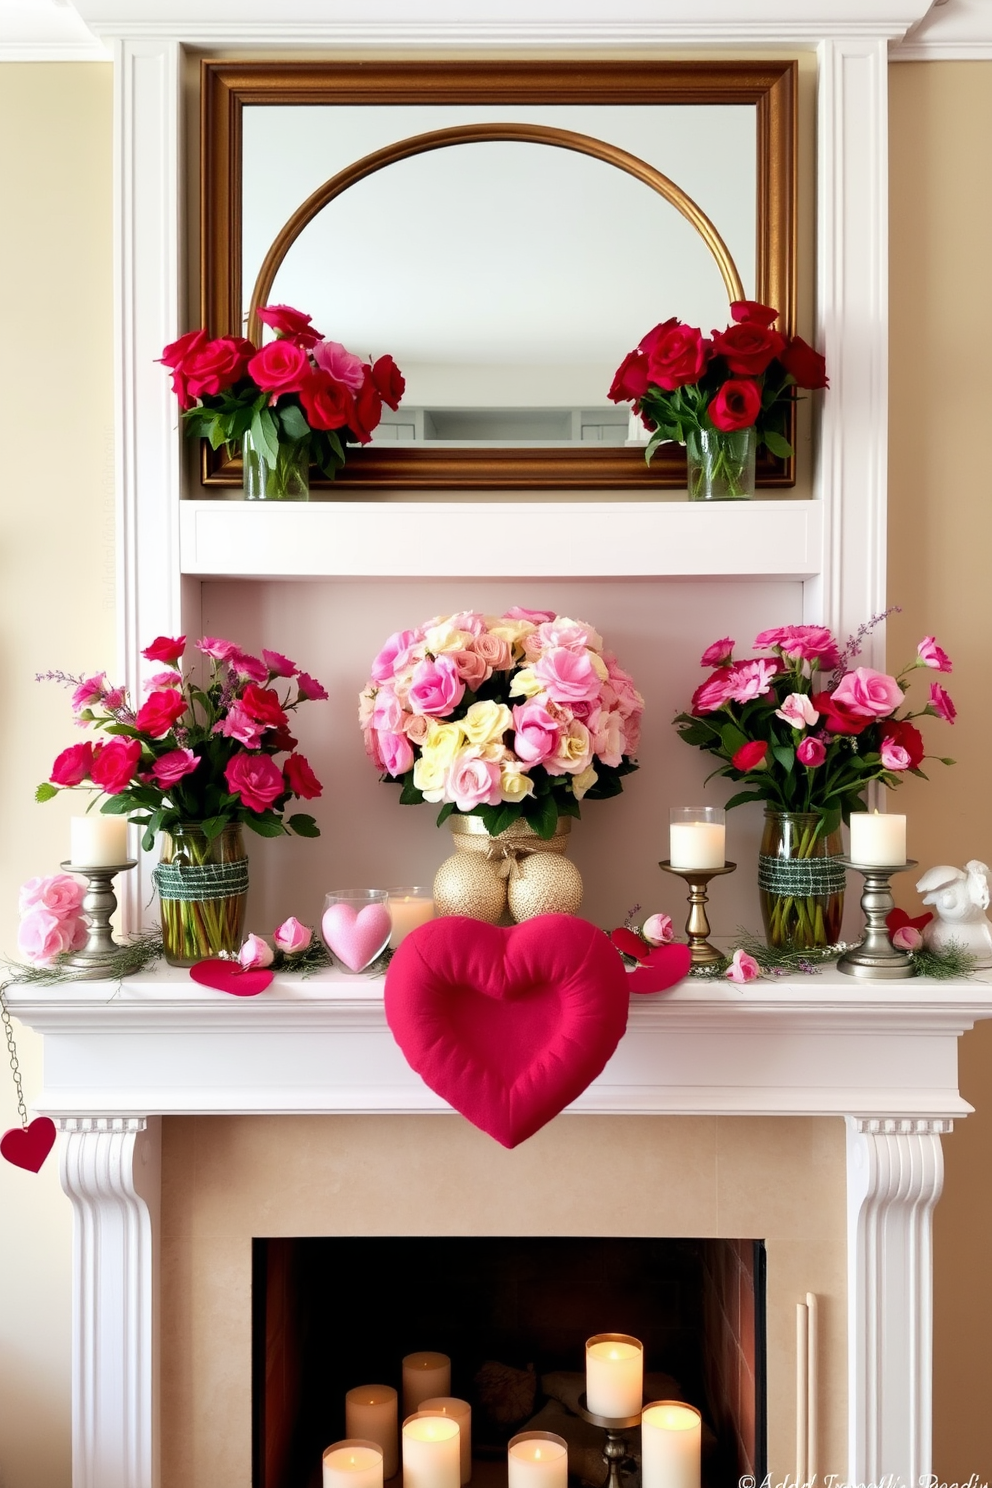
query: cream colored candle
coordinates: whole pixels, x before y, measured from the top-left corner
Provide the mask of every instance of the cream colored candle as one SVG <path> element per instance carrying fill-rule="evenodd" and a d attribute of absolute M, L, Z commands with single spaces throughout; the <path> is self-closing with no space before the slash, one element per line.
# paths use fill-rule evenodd
<path fill-rule="evenodd" d="M 458 1422 L 450 1417 L 435 1415 L 416 1415 L 406 1418 L 402 1428 L 403 1488 L 460 1488 L 461 1474 L 459 1432 Z"/>
<path fill-rule="evenodd" d="M 433 1397 L 422 1402 L 417 1413 L 447 1416 L 457 1421 L 459 1427 L 461 1484 L 468 1484 L 472 1475 L 472 1461 L 471 1408 L 469 1402 L 453 1397 Z"/>
<path fill-rule="evenodd" d="M 866 866 L 897 866 L 906 864 L 906 816 L 896 814 L 881 814 L 876 811 L 872 813 L 852 813 L 850 819 L 850 859 L 853 864 Z"/>
<path fill-rule="evenodd" d="M 643 1411 L 641 1425 L 642 1488 L 700 1488 L 701 1474 L 701 1415 L 694 1407 L 677 1402 L 661 1401 L 648 1404 Z"/>
<path fill-rule="evenodd" d="M 96 867 L 119 866 L 128 860 L 127 847 L 127 823 L 125 818 L 94 813 L 83 816 L 73 816 L 70 820 L 70 861 L 74 867 Z"/>
<path fill-rule="evenodd" d="M 548 1432 L 528 1431 L 517 1435 L 508 1443 L 508 1488 L 567 1488 L 568 1474 L 567 1444 L 563 1438 Z"/>
<path fill-rule="evenodd" d="M 399 1465 L 398 1436 L 398 1393 L 391 1385 L 373 1384 L 353 1388 L 346 1393 L 345 1402 L 346 1431 L 349 1438 L 362 1438 L 375 1442 L 381 1449 L 383 1457 L 383 1472 L 386 1480 L 396 1476 Z"/>
<path fill-rule="evenodd" d="M 672 868 L 701 870 L 724 867 L 725 862 L 725 812 L 723 808 L 709 807 L 679 807 L 670 811 L 670 839 L 669 860 Z"/>
<path fill-rule="evenodd" d="M 383 1488 L 383 1454 L 375 1442 L 358 1439 L 347 1439 L 333 1444 L 326 1449 L 322 1458 L 322 1488 Z"/>
<path fill-rule="evenodd" d="M 403 1412 L 405 1417 L 415 1414 L 424 1400 L 434 1397 L 450 1397 L 450 1358 L 442 1353 L 426 1351 L 405 1356 L 402 1363 Z"/>
<path fill-rule="evenodd" d="M 643 1398 L 643 1346 L 640 1341 L 627 1335 L 601 1334 L 588 1340 L 586 1346 L 586 1405 L 589 1413 L 611 1419 L 627 1419 L 641 1412 Z"/>
<path fill-rule="evenodd" d="M 433 899 L 427 889 L 416 887 L 393 889 L 388 890 L 388 903 L 392 919 L 392 931 L 388 945 L 395 949 L 409 932 L 434 918 L 435 908 Z"/>

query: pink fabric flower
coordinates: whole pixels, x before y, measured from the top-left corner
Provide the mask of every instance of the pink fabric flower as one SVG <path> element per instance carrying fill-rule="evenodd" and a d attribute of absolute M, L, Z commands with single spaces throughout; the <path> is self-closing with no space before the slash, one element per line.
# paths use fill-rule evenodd
<path fill-rule="evenodd" d="M 558 721 L 552 717 L 544 703 L 537 700 L 513 707 L 514 735 L 513 750 L 518 759 L 528 766 L 542 763 L 556 751 L 560 729 Z"/>
<path fill-rule="evenodd" d="M 51 965 L 59 955 L 74 949 L 80 949 L 86 940 L 87 926 L 81 916 L 60 916 L 45 908 L 40 907 L 30 911 L 21 921 L 18 931 L 18 948 L 27 960 L 34 965 L 43 967 Z"/>
<path fill-rule="evenodd" d="M 906 924 L 895 930 L 890 937 L 891 943 L 895 948 L 910 952 L 919 950 L 923 944 L 923 937 L 920 931 L 912 925 Z"/>
<path fill-rule="evenodd" d="M 882 741 L 880 747 L 880 754 L 881 762 L 885 769 L 895 771 L 903 771 L 910 767 L 911 760 L 909 752 L 892 737 L 887 735 Z"/>
<path fill-rule="evenodd" d="M 781 708 L 775 710 L 775 715 L 796 729 L 811 727 L 817 723 L 820 715 L 813 706 L 809 695 L 804 693 L 792 693 L 783 700 Z"/>
<path fill-rule="evenodd" d="M 534 665 L 535 675 L 550 698 L 557 703 L 592 700 L 598 697 L 602 683 L 593 668 L 588 651 L 577 652 L 563 647 L 555 647 L 544 654 Z"/>
<path fill-rule="evenodd" d="M 642 937 L 652 946 L 658 946 L 670 943 L 674 938 L 674 930 L 671 917 L 663 914 L 656 914 L 649 917 L 644 923 L 641 930 Z"/>
<path fill-rule="evenodd" d="M 51 783 L 63 787 L 72 787 L 78 785 L 89 776 L 93 761 L 93 746 L 90 741 L 67 747 L 55 758 L 49 778 Z"/>
<path fill-rule="evenodd" d="M 242 804 L 250 810 L 265 812 L 287 789 L 282 773 L 269 755 L 239 753 L 233 757 L 226 767 L 225 778 L 232 794 L 240 797 Z"/>
<path fill-rule="evenodd" d="M 700 665 L 706 667 L 717 667 L 729 664 L 735 642 L 730 637 L 725 637 L 711 644 L 704 652 L 700 661 Z"/>
<path fill-rule="evenodd" d="M 879 718 L 889 716 L 901 703 L 904 695 L 895 678 L 867 667 L 859 667 L 855 671 L 846 673 L 840 680 L 832 695 L 834 702 L 844 705 L 858 716 Z"/>
<path fill-rule="evenodd" d="M 314 678 L 308 674 L 301 671 L 297 677 L 297 682 L 301 696 L 309 700 L 326 700 L 329 696 L 325 688 Z"/>
<path fill-rule="evenodd" d="M 799 743 L 796 752 L 797 761 L 808 768 L 816 768 L 823 764 L 826 757 L 826 748 L 821 740 L 812 736 L 808 736 Z"/>
<path fill-rule="evenodd" d="M 765 767 L 765 762 L 769 747 L 767 741 L 759 740 L 745 742 L 733 755 L 731 762 L 734 768 L 742 772 L 747 772 Z"/>
<path fill-rule="evenodd" d="M 198 768 L 199 760 L 190 748 L 177 748 L 162 755 L 156 760 L 150 772 L 151 778 L 164 789 L 169 789 Z"/>
<path fill-rule="evenodd" d="M 386 773 L 397 779 L 413 768 L 414 756 L 412 748 L 406 735 L 400 732 L 384 731 L 377 734 L 378 751 L 382 767 Z"/>
<path fill-rule="evenodd" d="M 21 914 L 40 908 L 46 909 L 60 918 L 78 914 L 87 888 L 83 881 L 69 874 L 59 874 L 31 878 L 23 884 L 19 892 L 18 909 Z"/>
<path fill-rule="evenodd" d="M 96 746 L 90 774 L 91 780 L 107 794 L 120 794 L 132 782 L 141 757 L 141 743 L 137 739 L 114 737 L 108 743 Z"/>
<path fill-rule="evenodd" d="M 949 674 L 952 670 L 951 660 L 938 644 L 933 636 L 927 636 L 919 644 L 917 650 L 920 663 L 927 667 Z"/>
<path fill-rule="evenodd" d="M 937 716 L 952 724 L 954 723 L 957 713 L 956 708 L 947 692 L 940 684 L 933 682 L 930 686 L 930 699 L 929 708 Z"/>
<path fill-rule="evenodd" d="M 497 762 L 485 760 L 467 751 L 456 756 L 448 773 L 445 785 L 445 799 L 453 802 L 459 811 L 470 812 L 478 805 L 498 805 L 501 799 L 500 784 L 500 767 Z"/>
<path fill-rule="evenodd" d="M 443 654 L 431 661 L 426 659 L 418 663 L 413 672 L 413 678 L 409 694 L 409 707 L 412 712 L 430 716 L 443 717 L 451 713 L 464 697 L 465 685 L 459 678 L 455 664 L 449 655 Z"/>
<path fill-rule="evenodd" d="M 313 933 L 310 928 L 291 915 L 275 931 L 273 937 L 276 948 L 286 955 L 292 956 L 301 954 L 310 947 Z"/>
<path fill-rule="evenodd" d="M 237 959 L 243 969 L 262 969 L 271 965 L 274 959 L 274 952 L 265 940 L 255 934 L 249 934 L 240 948 Z"/>
<path fill-rule="evenodd" d="M 739 948 L 734 954 L 732 961 L 726 972 L 726 977 L 737 983 L 746 983 L 760 978 L 761 972 L 759 963 L 751 956 Z"/>
<path fill-rule="evenodd" d="M 287 678 L 295 676 L 298 670 L 296 664 L 288 658 L 280 653 L 263 648 L 262 657 L 270 673 L 278 676 Z"/>
<path fill-rule="evenodd" d="M 313 357 L 319 367 L 326 372 L 336 381 L 356 391 L 362 387 L 365 376 L 365 366 L 360 357 L 348 351 L 343 344 L 327 340 L 317 342 L 313 349 Z"/>
<path fill-rule="evenodd" d="M 267 725 L 252 718 L 238 701 L 233 701 L 229 707 L 226 715 L 214 724 L 212 732 L 234 739 L 250 749 L 258 748 Z"/>

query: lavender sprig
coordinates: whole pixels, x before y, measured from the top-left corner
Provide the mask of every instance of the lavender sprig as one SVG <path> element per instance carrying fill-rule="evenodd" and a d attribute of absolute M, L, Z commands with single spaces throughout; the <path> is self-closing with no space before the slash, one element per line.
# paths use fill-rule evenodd
<path fill-rule="evenodd" d="M 884 611 L 874 615 L 860 626 L 855 634 L 849 637 L 841 652 L 837 666 L 831 678 L 831 690 L 849 668 L 851 662 L 863 651 L 863 643 L 875 628 L 886 620 L 893 613 L 901 613 L 902 606 L 892 605 Z"/>

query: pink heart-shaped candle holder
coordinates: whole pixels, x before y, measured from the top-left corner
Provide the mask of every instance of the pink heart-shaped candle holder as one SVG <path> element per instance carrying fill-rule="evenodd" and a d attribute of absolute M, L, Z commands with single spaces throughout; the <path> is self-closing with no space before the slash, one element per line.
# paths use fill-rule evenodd
<path fill-rule="evenodd" d="M 327 894 L 321 924 L 322 937 L 327 948 L 345 970 L 357 974 L 364 972 L 376 961 L 388 944 L 392 928 L 387 890 L 338 890 Z"/>

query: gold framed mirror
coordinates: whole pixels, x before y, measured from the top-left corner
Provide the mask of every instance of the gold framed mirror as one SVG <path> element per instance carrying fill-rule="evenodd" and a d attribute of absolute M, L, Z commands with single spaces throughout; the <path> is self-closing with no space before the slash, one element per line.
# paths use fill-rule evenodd
<path fill-rule="evenodd" d="M 459 159 L 463 176 L 429 192 L 406 193 L 406 225 L 420 202 L 428 228 L 440 201 L 454 211 L 448 234 L 473 213 L 456 181 L 470 175 L 489 183 L 492 157 L 469 155 L 469 150 L 541 150 L 541 157 L 580 159 L 584 170 L 601 172 L 563 185 L 559 201 L 584 201 L 592 214 L 610 218 L 615 180 L 626 192 L 646 193 L 652 212 L 662 209 L 691 232 L 711 266 L 719 294 L 729 300 L 743 282 L 744 295 L 780 308 L 782 329 L 792 331 L 796 304 L 796 64 L 794 62 L 414 62 L 395 63 L 205 62 L 201 63 L 201 322 L 213 335 L 244 334 L 246 321 L 272 288 L 280 299 L 281 275 L 324 208 L 343 203 L 353 214 L 369 210 L 354 185 L 401 192 L 400 168 L 430 159 Z M 642 444 L 471 439 L 349 448 L 348 463 L 333 482 L 315 479 L 314 488 L 350 496 L 378 491 L 600 489 L 647 494 L 685 485 L 685 453 L 679 446 L 664 446 L 646 467 Z M 718 131 L 724 118 L 740 136 L 740 120 L 754 130 L 736 144 L 745 152 L 749 173 L 740 172 L 751 216 L 735 227 L 731 245 L 743 265 L 741 274 L 724 240 L 720 202 L 700 204 L 679 182 L 616 140 L 618 112 L 710 109 Z M 258 189 L 258 169 L 246 179 L 246 140 L 249 153 L 278 120 L 307 120 L 306 133 L 314 134 L 313 121 L 347 135 L 336 169 L 319 170 L 314 188 L 301 193 L 290 172 L 268 194 L 274 221 L 259 228 L 245 211 L 246 196 Z M 651 324 L 674 314 L 687 319 L 676 287 L 648 290 L 644 262 L 619 252 L 621 271 L 597 298 L 608 333 L 611 305 L 622 304 L 632 340 L 616 339 L 614 366 Z M 417 295 L 404 288 L 397 304 L 439 304 L 450 287 L 437 249 L 424 248 Z M 202 481 L 208 488 L 241 484 L 240 462 L 203 446 Z M 775 488 L 794 484 L 794 460 L 759 459 L 758 485 Z M 529 252 L 538 209 L 511 195 L 517 235 Z M 529 178 L 532 157 L 500 163 L 512 191 Z M 388 295 L 352 296 L 359 306 L 385 301 L 383 326 L 374 333 L 388 338 Z M 563 262 L 561 245 L 555 251 L 536 243 L 533 262 Z M 539 277 L 526 313 L 539 337 Z M 423 131 L 409 128 L 409 120 L 452 121 L 450 126 Z M 349 149 L 351 138 L 386 141 L 377 150 Z M 688 136 L 702 124 L 703 113 L 685 115 Z M 496 366 L 466 369 L 486 381 Z M 575 391 L 572 402 L 592 400 L 588 392 Z M 582 231 L 573 225 L 569 242 L 579 244 Z M 588 131 L 568 127 L 589 118 Z"/>

